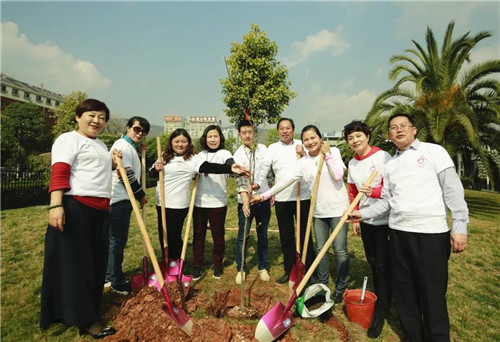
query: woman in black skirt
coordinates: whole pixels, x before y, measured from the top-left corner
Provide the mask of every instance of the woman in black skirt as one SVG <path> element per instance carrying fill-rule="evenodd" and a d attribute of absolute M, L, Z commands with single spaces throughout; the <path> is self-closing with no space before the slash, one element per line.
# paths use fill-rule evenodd
<path fill-rule="evenodd" d="M 41 305 L 40 327 L 45 330 L 52 323 L 59 322 L 80 328 L 80 333 L 87 333 L 98 339 L 116 332 L 112 327 L 104 328 L 100 321 L 99 313 L 107 264 L 108 252 L 109 215 L 112 181 L 112 161 L 106 145 L 97 138 L 109 119 L 109 110 L 104 103 L 93 99 L 86 99 L 76 109 L 77 130 L 61 134 L 52 145 L 52 174 L 49 189 L 50 196 L 49 221 L 46 233 Z"/>

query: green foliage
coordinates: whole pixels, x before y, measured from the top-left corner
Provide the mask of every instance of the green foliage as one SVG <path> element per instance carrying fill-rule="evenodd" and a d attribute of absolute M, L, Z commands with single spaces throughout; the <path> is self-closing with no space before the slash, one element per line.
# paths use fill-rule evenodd
<path fill-rule="evenodd" d="M 46 121 L 46 114 L 42 113 L 35 104 L 27 103 L 20 103 L 16 102 L 9 105 L 1 114 L 1 132 L 2 130 L 1 140 L 2 166 L 28 168 L 31 166 L 28 159 L 28 156 L 49 151 L 51 146 L 52 136 L 49 126 Z"/>
<path fill-rule="evenodd" d="M 79 91 L 75 91 L 70 93 L 56 110 L 54 114 L 58 117 L 56 125 L 53 128 L 54 140 L 63 133 L 72 131 L 78 128 L 75 119 L 75 111 L 77 107 L 81 102 L 87 98 L 87 95 L 84 93 Z"/>
<path fill-rule="evenodd" d="M 498 138 L 500 119 L 500 83 L 496 77 L 500 72 L 500 59 L 490 60 L 472 66 L 468 65 L 471 50 L 482 40 L 491 36 L 490 32 L 481 32 L 474 36 L 470 36 L 470 31 L 456 40 L 452 40 L 454 25 L 453 21 L 449 23 L 440 51 L 431 28 L 427 28 L 426 41 L 426 48 L 413 40 L 416 49 L 407 49 L 404 54 L 399 54 L 391 57 L 391 63 L 395 64 L 389 75 L 391 80 L 395 81 L 395 86 L 379 95 L 367 116 L 366 121 L 373 129 L 374 142 L 381 143 L 387 139 L 387 117 L 395 113 L 404 113 L 413 115 L 418 130 L 417 137 L 421 140 L 439 144 L 446 148 L 452 158 L 456 158 L 458 154 L 471 153 L 479 157 L 491 180 L 495 179 L 490 164 L 489 151 L 499 150 Z M 412 84 L 412 90 L 402 86 Z"/>
<path fill-rule="evenodd" d="M 265 145 L 268 146 L 273 143 L 277 142 L 279 140 L 279 136 L 278 131 L 276 128 L 272 128 L 272 129 L 267 130 L 267 134 L 265 142 Z"/>
<path fill-rule="evenodd" d="M 274 123 L 278 121 L 282 112 L 292 99 L 298 94 L 290 90 L 291 81 L 287 81 L 288 69 L 276 59 L 278 48 L 276 42 L 271 42 L 264 31 L 261 31 L 258 25 L 252 24 L 250 32 L 243 37 L 242 43 L 233 42 L 230 49 L 231 53 L 226 62 L 228 77 L 220 80 L 224 96 L 223 100 L 227 107 L 225 112 L 231 122 L 237 123 L 244 119 L 244 109 L 248 110 L 250 119 L 255 127 L 265 122 Z"/>

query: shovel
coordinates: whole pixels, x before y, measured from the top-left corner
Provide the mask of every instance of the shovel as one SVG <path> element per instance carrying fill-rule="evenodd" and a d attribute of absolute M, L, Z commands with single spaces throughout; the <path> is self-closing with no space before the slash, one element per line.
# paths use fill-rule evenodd
<path fill-rule="evenodd" d="M 160 289 L 164 296 L 166 303 L 166 313 L 187 335 L 191 336 L 193 323 L 190 317 L 181 309 L 171 302 L 162 273 L 149 238 L 140 210 L 135 200 L 128 178 L 125 176 L 122 177 L 133 208 L 134 213 L 139 225 L 143 239 L 153 266 Z M 122 162 L 120 158 L 116 158 L 117 165 L 122 175 L 126 175 Z"/>
<path fill-rule="evenodd" d="M 312 227 L 314 209 L 316 201 L 317 193 L 318 189 L 325 157 L 323 153 L 321 153 L 317 171 L 315 178 L 315 182 L 313 186 L 313 190 L 310 199 L 310 205 L 307 223 L 306 230 L 301 262 L 302 266 L 302 273 L 298 273 L 298 278 L 294 285 L 292 285 L 292 290 L 296 290 L 298 284 L 303 277 L 304 273 L 304 267 L 306 260 L 308 248 L 309 240 L 311 233 L 311 225 Z"/>
<path fill-rule="evenodd" d="M 168 243 L 167 228 L 165 210 L 165 198 L 164 175 L 164 171 L 163 169 L 159 171 L 160 200 L 161 206 L 161 215 L 163 235 L 163 254 L 165 266 L 161 269 L 166 269 L 165 274 L 168 283 L 176 280 L 176 277 L 168 277 L 168 275 L 175 276 L 178 274 L 178 259 L 169 260 L 168 253 Z M 162 161 L 163 159 L 161 149 L 161 138 L 157 136 L 157 146 L 158 160 Z"/>
<path fill-rule="evenodd" d="M 183 274 L 183 269 L 185 256 L 187 248 L 188 241 L 190 229 L 192 222 L 192 218 L 198 183 L 199 177 L 199 173 L 195 177 L 194 187 L 192 191 L 189 209 L 188 211 L 186 227 L 184 236 L 183 245 L 181 256 L 179 264 L 179 272 L 177 276 L 177 281 L 179 285 L 180 292 L 184 295 L 188 293 L 190 284 L 192 280 L 192 276 L 186 275 Z M 181 296 L 182 301 L 184 302 L 183 296 Z"/>
<path fill-rule="evenodd" d="M 333 242 L 338 233 L 348 218 L 348 214 L 352 212 L 360 200 L 364 193 L 359 192 L 347 210 L 341 218 L 339 222 L 319 253 L 311 266 L 300 283 L 292 294 L 286 306 L 279 302 L 269 311 L 264 315 L 258 323 L 255 333 L 255 338 L 261 342 L 269 342 L 274 340 L 280 336 L 290 328 L 294 323 L 294 319 L 290 311 L 299 294 L 300 294 L 321 260 L 323 256 L 327 253 L 328 249 Z M 375 169 L 365 184 L 370 185 L 378 172 Z"/>
<path fill-rule="evenodd" d="M 301 280 L 303 276 L 304 272 L 304 265 L 301 261 L 300 246 L 300 230 L 301 216 L 300 218 L 301 201 L 300 197 L 301 191 L 300 182 L 297 182 L 297 188 L 296 211 L 296 260 L 292 267 L 289 279 L 289 288 L 293 291 Z M 300 158 L 300 154 L 297 154 L 297 160 L 301 159 Z"/>
<path fill-rule="evenodd" d="M 145 244 L 143 240 L 142 246 L 143 244 L 143 257 L 142 261 L 143 269 L 142 274 L 132 275 L 131 280 L 132 291 L 137 292 L 143 287 L 147 285 L 149 276 L 148 268 L 147 251 Z M 146 165 L 145 152 L 146 151 L 142 150 L 141 157 L 141 184 L 144 192 L 146 190 Z M 144 205 L 142 208 L 142 216 L 143 222 L 146 222 L 146 209 Z"/>

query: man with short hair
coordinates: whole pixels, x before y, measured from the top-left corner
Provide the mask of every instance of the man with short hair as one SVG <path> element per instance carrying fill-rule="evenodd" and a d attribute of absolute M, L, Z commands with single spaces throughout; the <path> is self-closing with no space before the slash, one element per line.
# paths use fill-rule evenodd
<path fill-rule="evenodd" d="M 123 294 L 129 294 L 131 291 L 131 284 L 126 279 L 122 269 L 123 256 L 128 237 L 132 207 L 129 197 L 122 179 L 122 177 L 127 177 L 131 184 L 135 199 L 140 202 L 141 207 L 147 203 L 146 195 L 139 183 L 141 176 L 141 161 L 136 149 L 146 149 L 145 144 L 142 144 L 150 129 L 150 124 L 146 119 L 138 116 L 134 116 L 128 120 L 126 134 L 116 141 L 110 149 L 111 153 L 115 150 L 120 150 L 122 157 L 122 162 L 127 174 L 121 175 L 118 169 L 113 171 L 112 194 L 110 214 L 109 249 L 108 264 L 106 277 L 108 285 L 116 292 Z"/>
<path fill-rule="evenodd" d="M 295 126 L 293 120 L 289 118 L 281 118 L 277 124 L 277 129 L 279 137 L 279 141 L 268 146 L 268 157 L 264 162 L 260 170 L 258 185 L 263 186 L 266 181 L 265 177 L 270 170 L 274 173 L 275 182 L 279 183 L 289 178 L 291 168 L 295 167 L 297 160 L 297 153 L 296 148 L 303 144 L 300 140 L 294 138 L 294 130 Z M 291 270 L 296 259 L 295 229 L 297 190 L 297 185 L 289 187 L 275 195 L 274 203 L 279 230 L 282 250 L 284 257 L 284 274 L 276 280 L 276 284 L 283 284 L 288 283 Z M 310 189 L 303 187 L 300 194 L 301 199 L 300 204 L 300 235 L 301 249 L 303 248 L 310 205 Z M 306 264 L 306 271 L 314 260 L 315 256 L 313 244 L 310 237 L 308 246 Z"/>
<path fill-rule="evenodd" d="M 392 267 L 393 293 L 401 326 L 406 336 L 405 341 L 449 341 L 449 322 L 446 299 L 448 276 L 448 262 L 451 248 L 457 254 L 467 249 L 468 208 L 464 198 L 464 190 L 450 157 L 445 149 L 439 145 L 423 142 L 415 138 L 417 131 L 412 116 L 405 114 L 394 114 L 388 120 L 388 137 L 399 149 L 386 165 L 381 199 L 367 208 L 355 211 L 349 216 L 353 219 L 367 219 L 377 217 L 389 212 L 390 248 Z M 448 227 L 447 216 L 447 208 L 451 211 L 453 222 L 451 234 Z"/>
<path fill-rule="evenodd" d="M 244 261 L 242 258 L 242 250 L 244 233 L 247 237 L 253 220 L 255 217 L 258 242 L 257 245 L 258 269 L 261 280 L 266 281 L 270 280 L 267 270 L 268 264 L 268 229 L 271 213 L 270 204 L 270 200 L 268 200 L 250 207 L 250 198 L 248 192 L 248 179 L 240 176 L 237 177 L 238 207 L 238 233 L 236 247 L 236 255 L 235 259 L 238 272 L 235 281 L 238 285 L 245 279 L 246 273 L 246 250 L 248 246 L 248 239 L 246 240 Z M 244 120 L 238 124 L 239 137 L 243 144 L 238 148 L 234 154 L 234 161 L 238 164 L 248 169 L 254 174 L 259 173 L 260 166 L 267 155 L 267 148 L 262 144 L 258 144 L 254 141 L 256 133 L 255 129 L 250 121 Z M 254 192 L 257 194 L 261 194 L 269 189 L 267 182 Z M 241 272 L 241 267 L 243 261 L 243 272 Z"/>

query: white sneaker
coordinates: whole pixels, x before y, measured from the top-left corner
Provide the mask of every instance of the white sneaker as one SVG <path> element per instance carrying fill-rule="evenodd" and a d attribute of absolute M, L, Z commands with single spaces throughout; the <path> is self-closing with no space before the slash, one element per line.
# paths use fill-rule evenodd
<path fill-rule="evenodd" d="M 246 273 L 244 272 L 238 272 L 236 277 L 235 280 L 236 284 L 241 284 L 243 279 L 245 279 Z"/>
<path fill-rule="evenodd" d="M 270 281 L 270 278 L 268 273 L 266 269 L 263 269 L 258 271 L 260 276 L 261 280 L 266 282 Z"/>

